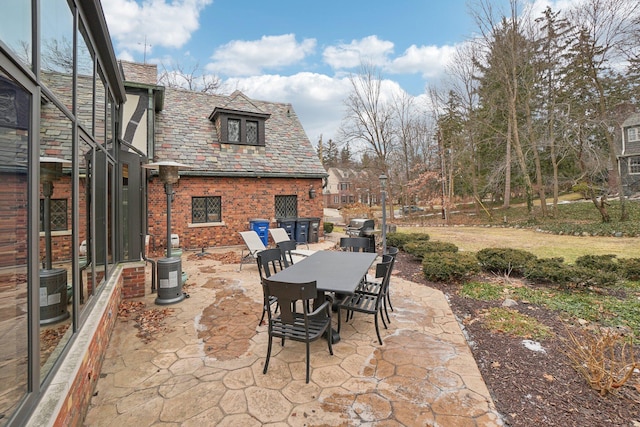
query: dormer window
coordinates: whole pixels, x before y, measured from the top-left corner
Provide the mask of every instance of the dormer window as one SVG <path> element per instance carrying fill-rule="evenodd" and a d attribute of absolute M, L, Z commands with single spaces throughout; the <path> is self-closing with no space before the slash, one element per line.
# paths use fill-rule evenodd
<path fill-rule="evenodd" d="M 627 129 L 628 142 L 635 142 L 640 141 L 640 127 L 632 127 Z"/>
<path fill-rule="evenodd" d="M 250 112 L 246 112 L 216 108 L 209 118 L 216 124 L 218 132 L 218 138 L 221 143 L 264 146 L 265 144 L 265 121 L 269 118 L 269 114 Z"/>

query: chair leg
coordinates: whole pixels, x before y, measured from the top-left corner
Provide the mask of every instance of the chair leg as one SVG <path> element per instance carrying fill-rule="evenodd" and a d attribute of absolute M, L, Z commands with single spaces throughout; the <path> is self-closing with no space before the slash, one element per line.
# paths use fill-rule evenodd
<path fill-rule="evenodd" d="M 266 308 L 263 306 L 262 315 L 258 326 L 261 326 L 263 323 L 265 316 L 266 312 Z"/>
<path fill-rule="evenodd" d="M 337 312 L 338 316 L 338 320 L 337 331 L 339 334 L 341 327 L 341 309 L 339 306 Z M 331 334 L 331 331 L 327 332 L 330 334 Z"/>
<path fill-rule="evenodd" d="M 308 340 L 306 343 L 306 383 L 309 383 L 310 377 L 310 344 Z"/>
<path fill-rule="evenodd" d="M 378 313 L 376 313 L 375 316 L 375 327 L 378 340 L 380 345 L 382 345 L 383 344 L 381 338 L 380 332 L 379 332 Z"/>
<path fill-rule="evenodd" d="M 392 312 L 393 311 L 394 311 L 393 307 L 391 303 L 390 297 L 390 293 L 388 292 L 387 291 L 386 297 L 386 301 L 387 301 L 389 306 Z"/>
<path fill-rule="evenodd" d="M 263 374 L 266 374 L 267 372 L 268 367 L 272 348 L 272 339 L 271 334 L 269 337 L 267 354 L 263 371 Z"/>

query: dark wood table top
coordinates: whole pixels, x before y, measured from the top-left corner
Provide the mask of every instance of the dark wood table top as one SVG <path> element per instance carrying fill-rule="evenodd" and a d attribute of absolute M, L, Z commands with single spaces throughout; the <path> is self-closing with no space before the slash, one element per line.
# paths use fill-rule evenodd
<path fill-rule="evenodd" d="M 318 291 L 331 292 L 352 295 L 360 282 L 377 257 L 377 253 L 332 251 L 318 251 L 289 267 L 271 276 L 270 280 L 294 283 L 301 283 L 315 281 Z"/>

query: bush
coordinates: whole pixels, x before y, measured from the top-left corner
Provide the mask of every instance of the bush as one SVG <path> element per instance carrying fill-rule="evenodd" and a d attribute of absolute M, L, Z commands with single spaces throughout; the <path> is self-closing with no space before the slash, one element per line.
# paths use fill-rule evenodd
<path fill-rule="evenodd" d="M 619 272 L 622 273 L 622 276 L 629 280 L 633 280 L 635 281 L 640 280 L 640 258 L 623 258 L 618 260 Z"/>
<path fill-rule="evenodd" d="M 333 231 L 334 225 L 332 222 L 324 222 L 323 227 L 324 232 L 326 233 L 330 233 Z"/>
<path fill-rule="evenodd" d="M 458 247 L 451 243 L 436 241 L 431 241 L 421 240 L 419 241 L 412 241 L 405 243 L 403 250 L 408 253 L 418 258 L 422 259 L 424 255 L 429 253 L 448 252 L 458 252 Z"/>
<path fill-rule="evenodd" d="M 616 284 L 620 278 L 617 272 L 599 270 L 578 266 L 573 266 L 574 276 L 574 280 L 575 284 L 584 287 L 594 286 L 599 287 L 608 286 Z"/>
<path fill-rule="evenodd" d="M 524 275 L 526 265 L 537 258 L 535 255 L 527 251 L 509 248 L 486 248 L 477 252 L 476 257 L 483 270 L 499 274 L 507 274 Z"/>
<path fill-rule="evenodd" d="M 387 246 L 394 246 L 404 250 L 404 245 L 409 242 L 420 241 L 429 241 L 429 235 L 425 233 L 406 233 L 395 232 L 386 234 Z"/>
<path fill-rule="evenodd" d="M 422 267 L 424 275 L 427 280 L 440 282 L 451 281 L 459 281 L 463 279 L 479 272 L 480 270 L 476 257 L 473 253 L 463 252 L 441 252 L 437 253 L 429 253 L 425 254 L 422 263 Z"/>
<path fill-rule="evenodd" d="M 575 262 L 575 266 L 583 267 L 588 269 L 597 270 L 605 272 L 614 272 L 618 271 L 618 264 L 616 261 L 616 255 L 610 254 L 604 255 L 584 255 L 577 258 Z"/>
<path fill-rule="evenodd" d="M 571 267 L 565 264 L 563 258 L 543 258 L 541 259 L 535 259 L 527 263 L 524 273 L 524 277 L 532 281 L 542 283 L 551 283 L 561 285 L 566 285 L 574 281 L 575 273 Z"/>

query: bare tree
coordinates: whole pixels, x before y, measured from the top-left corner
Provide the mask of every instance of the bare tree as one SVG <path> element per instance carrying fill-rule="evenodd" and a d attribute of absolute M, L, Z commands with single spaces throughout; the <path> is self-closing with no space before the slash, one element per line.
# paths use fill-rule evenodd
<path fill-rule="evenodd" d="M 593 89 L 597 95 L 597 120 L 608 145 L 611 168 L 615 172 L 617 180 L 616 184 L 621 206 L 621 220 L 628 219 L 625 202 L 623 186 L 616 160 L 616 150 L 614 136 L 612 129 L 614 125 L 611 115 L 616 100 L 608 89 L 608 77 L 615 73 L 613 66 L 629 58 L 631 52 L 638 48 L 633 44 L 637 39 L 637 34 L 640 30 L 640 4 L 635 0 L 587 0 L 569 11 L 569 19 L 578 28 L 581 41 L 578 45 L 579 49 L 577 53 L 586 73 L 584 77 L 589 80 Z"/>
<path fill-rule="evenodd" d="M 204 74 L 198 62 L 189 67 L 179 63 L 173 63 L 168 65 L 161 64 L 162 70 L 158 79 L 158 83 L 171 88 L 181 88 L 193 91 L 211 94 L 219 93 L 221 82 L 220 77 L 210 74 Z"/>

